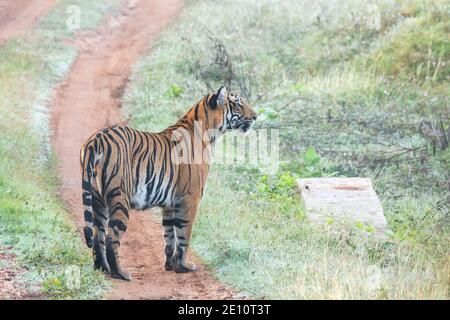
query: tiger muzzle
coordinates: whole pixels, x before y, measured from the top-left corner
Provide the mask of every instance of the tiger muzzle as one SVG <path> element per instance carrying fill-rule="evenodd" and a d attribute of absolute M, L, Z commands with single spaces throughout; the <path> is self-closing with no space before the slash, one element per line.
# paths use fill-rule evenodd
<path fill-rule="evenodd" d="M 237 127 L 240 131 L 244 132 L 244 133 L 250 130 L 252 125 L 253 125 L 254 121 L 255 120 L 245 120 L 241 122 L 240 122 Z"/>

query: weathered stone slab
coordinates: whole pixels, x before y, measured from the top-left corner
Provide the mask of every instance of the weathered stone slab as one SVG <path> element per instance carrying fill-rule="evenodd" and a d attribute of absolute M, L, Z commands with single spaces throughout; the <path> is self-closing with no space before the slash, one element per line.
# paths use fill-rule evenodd
<path fill-rule="evenodd" d="M 307 213 L 311 220 L 319 222 L 323 222 L 329 217 L 341 221 L 349 221 L 358 222 L 368 226 L 374 227 L 377 231 L 383 231 L 387 229 L 387 222 L 379 199 L 373 189 L 371 179 L 365 178 L 305 178 L 298 181 L 300 189 L 301 199 Z"/>

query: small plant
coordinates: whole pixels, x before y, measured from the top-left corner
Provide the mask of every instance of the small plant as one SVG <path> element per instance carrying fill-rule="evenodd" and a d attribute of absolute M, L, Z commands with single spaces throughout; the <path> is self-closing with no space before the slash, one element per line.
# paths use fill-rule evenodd
<path fill-rule="evenodd" d="M 259 117 L 260 117 L 264 120 L 270 121 L 275 120 L 279 118 L 279 113 L 275 110 L 271 108 L 267 107 L 268 108 L 259 108 L 257 112 L 258 112 Z"/>
<path fill-rule="evenodd" d="M 43 291 L 45 294 L 58 296 L 62 297 L 66 297 L 70 294 L 67 293 L 70 292 L 65 284 L 65 280 L 61 276 L 57 277 L 53 277 L 49 277 L 44 280 L 42 284 Z"/>
<path fill-rule="evenodd" d="M 262 195 L 267 196 L 271 198 L 276 198 L 282 196 L 289 196 L 293 195 L 294 191 L 294 187 L 296 186 L 296 181 L 292 173 L 288 171 L 284 171 L 277 174 L 273 176 L 264 175 L 260 178 L 259 182 L 256 187 L 257 191 Z"/>
<path fill-rule="evenodd" d="M 375 228 L 373 226 L 367 225 L 359 221 L 358 220 L 355 224 L 356 228 L 362 231 L 364 231 L 370 234 L 375 232 Z"/>
<path fill-rule="evenodd" d="M 173 84 L 169 88 L 165 93 L 164 95 L 169 98 L 176 98 L 180 97 L 183 92 L 184 92 L 183 88 L 182 88 L 178 86 Z"/>
<path fill-rule="evenodd" d="M 293 160 L 283 166 L 288 170 L 291 171 L 294 176 L 301 178 L 320 177 L 326 174 L 328 175 L 334 175 L 337 173 L 327 173 L 327 168 L 322 162 L 322 158 L 317 153 L 314 148 L 310 147 L 306 151 L 301 153 L 297 159 Z"/>
<path fill-rule="evenodd" d="M 288 171 L 281 171 L 275 175 L 270 176 L 266 175 L 262 175 L 256 185 L 256 189 L 257 191 L 255 199 L 257 201 L 262 201 L 267 200 L 275 207 L 275 211 L 284 215 L 291 216 L 298 218 L 304 218 L 304 213 L 301 208 L 300 199 L 296 191 L 297 182 L 293 173 Z"/>
<path fill-rule="evenodd" d="M 303 156 L 302 161 L 304 167 L 303 174 L 305 176 L 313 177 L 322 175 L 322 171 L 319 167 L 320 160 L 321 160 L 320 156 L 316 153 L 315 149 L 310 147 L 306 151 Z"/>

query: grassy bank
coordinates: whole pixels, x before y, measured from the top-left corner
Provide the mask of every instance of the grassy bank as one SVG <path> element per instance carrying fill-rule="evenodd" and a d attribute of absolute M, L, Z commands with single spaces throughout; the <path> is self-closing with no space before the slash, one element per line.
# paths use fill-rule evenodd
<path fill-rule="evenodd" d="M 79 29 L 68 29 L 66 22 L 69 15 L 66 11 L 69 5 L 76 5 L 81 11 L 80 29 L 92 28 L 99 24 L 104 14 L 113 9 L 118 1 L 78 1 L 62 1 L 46 16 L 41 19 L 33 30 L 19 39 L 10 40 L 0 46 L 0 227 L 0 249 L 10 248 L 15 257 L 12 267 L 24 270 L 19 279 L 23 287 L 47 298 L 101 298 L 109 284 L 102 274 L 92 272 L 92 259 L 84 246 L 58 196 L 58 182 L 56 178 L 56 162 L 51 150 L 49 120 L 48 110 L 46 106 L 51 98 L 51 90 L 68 72 L 72 63 L 77 55 L 75 48 L 63 42 L 72 38 Z"/>
<path fill-rule="evenodd" d="M 265 175 L 258 167 L 214 165 L 195 229 L 193 248 L 215 271 L 221 280 L 254 297 L 277 298 L 367 298 L 372 299 L 449 298 L 450 272 L 449 190 L 450 186 L 449 111 L 450 50 L 448 4 L 444 1 L 358 1 L 332 2 L 286 1 L 275 4 L 271 1 L 247 1 L 243 3 L 231 0 L 218 2 L 191 1 L 173 27 L 159 38 L 151 52 L 136 68 L 127 94 L 126 105 L 133 126 L 155 132 L 172 123 L 201 96 L 225 83 L 249 99 L 260 113 L 257 127 L 279 129 L 281 141 L 281 166 L 277 174 Z M 383 205 L 391 232 L 387 240 L 374 239 L 370 226 L 341 226 L 329 220 L 324 226 L 313 225 L 301 210 L 295 187 L 295 178 L 312 176 L 362 176 L 372 178 Z"/>

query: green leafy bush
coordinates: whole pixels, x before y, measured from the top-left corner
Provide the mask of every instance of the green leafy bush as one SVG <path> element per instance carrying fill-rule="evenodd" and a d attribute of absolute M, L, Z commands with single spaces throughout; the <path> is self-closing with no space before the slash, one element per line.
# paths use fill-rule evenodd
<path fill-rule="evenodd" d="M 184 91 L 182 88 L 176 85 L 171 85 L 167 91 L 165 92 L 165 96 L 171 98 L 176 98 L 180 97 L 180 96 Z"/>

